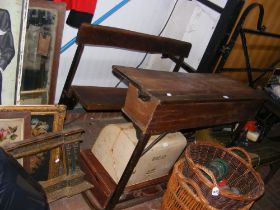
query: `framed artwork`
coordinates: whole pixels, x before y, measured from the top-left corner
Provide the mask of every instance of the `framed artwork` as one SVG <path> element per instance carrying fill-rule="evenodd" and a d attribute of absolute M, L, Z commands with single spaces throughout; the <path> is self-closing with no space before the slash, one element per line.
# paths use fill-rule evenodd
<path fill-rule="evenodd" d="M 0 146 L 6 148 L 4 147 L 8 145 L 15 142 L 21 141 L 30 137 L 31 133 L 31 117 L 30 112 L 26 111 L 22 112 L 0 112 Z M 29 163 L 25 160 L 19 159 L 21 160 L 18 160 L 21 165 L 25 166 Z"/>
<path fill-rule="evenodd" d="M 66 8 L 64 3 L 60 3 L 48 1 L 34 0 L 30 0 L 28 10 L 26 31 L 24 53 L 24 59 L 22 73 L 19 79 L 21 83 L 21 87 L 19 91 L 19 98 L 17 102 L 19 104 L 53 104 L 55 95 L 56 84 L 59 61 L 62 36 L 64 24 L 65 12 Z"/>
<path fill-rule="evenodd" d="M 12 112 L 10 111 L 17 112 L 26 112 L 26 111 L 31 113 L 31 126 L 33 123 L 33 128 L 31 129 L 38 129 L 38 127 L 34 126 L 39 119 L 45 119 L 49 127 L 49 129 L 47 129 L 47 132 L 60 131 L 63 129 L 65 115 L 66 113 L 66 107 L 63 105 L 14 105 L 10 106 L 0 106 L 0 112 Z"/>
<path fill-rule="evenodd" d="M 15 104 L 16 100 L 17 78 L 18 73 L 21 72 L 22 66 L 24 41 L 25 33 L 26 20 L 27 14 L 28 0 L 11 0 L 7 1 L 0 1 L 0 66 L 0 104 L 10 105 Z"/>
<path fill-rule="evenodd" d="M 3 146 L 12 142 L 15 142 L 23 140 L 29 138 L 31 133 L 31 117 L 30 112 L 25 111 L 23 112 L 0 112 L 0 146 Z"/>
<path fill-rule="evenodd" d="M 30 112 L 26 111 L 22 112 L 2 112 L 1 110 L 0 115 L 0 147 L 4 147 L 9 144 L 14 142 L 21 141 L 30 137 L 31 133 L 31 117 Z"/>
<path fill-rule="evenodd" d="M 31 127 L 30 134 L 34 137 L 50 132 L 60 131 L 63 130 L 64 121 L 66 113 L 66 107 L 63 105 L 15 105 L 13 106 L 0 106 L 0 112 L 30 112 L 31 117 Z M 57 172 L 60 165 L 56 164 L 56 160 L 62 156 L 62 152 L 58 147 L 50 152 L 41 153 L 35 156 L 30 157 L 26 166 L 26 170 L 38 181 L 43 181 L 58 176 Z"/>

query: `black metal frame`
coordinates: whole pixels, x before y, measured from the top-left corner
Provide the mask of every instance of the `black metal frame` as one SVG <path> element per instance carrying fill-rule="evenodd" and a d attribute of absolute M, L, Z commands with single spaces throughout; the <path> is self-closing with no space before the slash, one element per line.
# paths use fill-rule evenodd
<path fill-rule="evenodd" d="M 221 15 L 216 27 L 211 38 L 205 51 L 201 61 L 197 69 L 197 72 L 204 73 L 212 73 L 222 53 L 221 48 L 225 45 L 228 40 L 235 23 L 239 15 L 243 5 L 244 5 L 244 0 L 228 0 L 228 1 L 225 6 L 222 10 L 220 10 Z M 200 2 L 204 4 L 210 1 L 204 0 L 197 0 Z M 215 7 L 211 7 L 211 3 L 205 6 L 209 6 L 210 8 L 215 10 Z"/>
<path fill-rule="evenodd" d="M 223 51 L 221 59 L 218 65 L 217 64 L 216 72 L 240 72 L 245 69 L 247 73 L 248 80 L 249 86 L 254 87 L 255 83 L 260 79 L 268 72 L 274 71 L 274 67 L 280 60 L 278 59 L 269 66 L 265 68 L 254 68 L 251 66 L 249 54 L 247 45 L 246 34 L 252 34 L 261 36 L 265 36 L 273 38 L 280 38 L 280 34 L 271 33 L 264 30 L 266 29 L 263 24 L 264 8 L 262 4 L 257 3 L 253 3 L 246 8 L 242 14 L 228 44 L 223 47 Z M 246 66 L 243 68 L 224 68 L 227 59 L 230 54 L 239 35 L 240 35 L 241 39 L 243 52 L 245 60 Z M 259 8 L 259 14 L 256 29 L 250 29 L 243 26 L 246 19 L 250 12 L 255 8 Z M 258 72 L 262 72 L 257 78 L 253 79 L 252 72 Z"/>
<path fill-rule="evenodd" d="M 280 61 L 280 57 L 271 63 L 268 67 L 262 68 L 255 68 L 251 66 L 251 64 L 247 45 L 246 34 L 252 34 L 260 36 L 264 36 L 272 38 L 280 38 L 280 34 L 272 33 L 265 31 L 266 27 L 263 25 L 264 9 L 263 5 L 258 3 L 253 3 L 247 7 L 242 14 L 228 43 L 223 48 L 222 56 L 218 64 L 216 69 L 216 73 L 225 72 L 241 72 L 245 70 L 247 73 L 249 87 L 254 87 L 257 81 L 269 72 L 275 71 L 275 67 Z M 258 112 L 255 117 L 258 122 L 262 128 L 258 140 L 259 143 L 267 134 L 271 128 L 275 123 L 279 122 L 280 115 L 277 111 L 279 108 L 279 104 L 278 104 L 272 100 L 268 100 Z M 240 35 L 241 39 L 242 47 L 245 60 L 246 66 L 241 68 L 223 68 L 235 44 L 237 39 Z M 256 29 L 250 29 L 243 26 L 245 21 L 250 12 L 256 8 L 259 10 L 259 14 Z M 232 143 L 228 146 L 238 145 L 240 138 L 240 134 L 245 123 L 246 122 L 241 122 L 238 127 L 234 133 Z M 262 73 L 254 79 L 252 73 L 257 72 Z"/>

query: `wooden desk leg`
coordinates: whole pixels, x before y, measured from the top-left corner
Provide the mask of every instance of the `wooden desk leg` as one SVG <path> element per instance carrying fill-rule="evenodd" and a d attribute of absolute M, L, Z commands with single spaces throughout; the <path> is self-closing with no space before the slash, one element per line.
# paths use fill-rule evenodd
<path fill-rule="evenodd" d="M 135 167 L 138 162 L 151 135 L 142 135 L 140 134 L 138 138 L 138 142 L 127 165 L 117 185 L 115 190 L 110 199 L 106 208 L 104 209 L 109 210 L 110 210 L 114 208 L 117 203 L 118 202 L 121 195 L 122 194 L 125 187 L 130 178 Z"/>

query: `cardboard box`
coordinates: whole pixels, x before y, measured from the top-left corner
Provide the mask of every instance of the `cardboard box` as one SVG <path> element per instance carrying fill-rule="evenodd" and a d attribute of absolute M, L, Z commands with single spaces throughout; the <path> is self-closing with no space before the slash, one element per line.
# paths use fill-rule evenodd
<path fill-rule="evenodd" d="M 110 124 L 103 128 L 93 146 L 91 151 L 117 184 L 137 143 L 136 132 L 131 122 L 122 124 Z M 129 181 L 127 186 L 133 185 L 167 175 L 175 162 L 183 151 L 187 143 L 186 138 L 179 132 L 168 134 L 150 150 L 145 155 L 141 157 Z M 148 145 L 155 139 L 159 136 L 152 136 L 148 143 Z"/>

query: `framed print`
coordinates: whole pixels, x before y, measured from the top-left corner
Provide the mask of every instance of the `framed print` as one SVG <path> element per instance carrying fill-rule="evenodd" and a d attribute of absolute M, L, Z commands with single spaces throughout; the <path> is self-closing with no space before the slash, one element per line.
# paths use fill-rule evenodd
<path fill-rule="evenodd" d="M 48 132 L 59 131 L 63 129 L 65 115 L 66 113 L 66 107 L 63 105 L 23 105 L 3 106 L 4 105 L 0 106 L 0 112 L 6 111 L 21 112 L 25 112 L 27 111 L 31 113 L 31 125 L 35 123 L 35 125 L 37 120 L 45 118 L 48 122 L 48 124 L 51 128 L 52 129 L 47 129 Z"/>
<path fill-rule="evenodd" d="M 24 43 L 23 41 L 25 36 L 25 27 L 28 3 L 28 0 L 10 0 L 8 1 L 0 1 L 0 65 L 0 104 L 10 105 L 15 104 L 16 98 L 17 80 L 17 76 L 20 71 L 21 73 L 23 53 Z"/>
<path fill-rule="evenodd" d="M 16 105 L 12 106 L 0 106 L 0 112 L 8 111 L 23 112 L 27 111 L 31 113 L 31 136 L 35 137 L 50 132 L 60 131 L 63 129 L 65 114 L 66 116 L 66 107 L 63 105 Z M 62 156 L 62 151 L 57 148 L 49 152 L 41 153 L 35 156 L 29 157 L 29 164 L 26 170 L 38 181 L 44 181 L 51 178 L 58 176 L 58 170 L 61 163 L 56 161 Z"/>
<path fill-rule="evenodd" d="M 61 44 L 65 13 L 66 8 L 64 3 L 60 3 L 48 1 L 30 0 L 28 10 L 24 52 L 24 59 L 22 73 L 22 77 L 18 79 L 21 81 L 21 86 L 19 96 L 20 98 L 17 103 L 24 105 L 25 104 L 52 104 L 54 100 L 56 85 L 57 74 L 59 61 Z"/>
<path fill-rule="evenodd" d="M 21 141 L 30 137 L 31 131 L 31 117 L 30 112 L 26 111 L 22 112 L 0 112 L 0 146 L 6 148 L 4 147 L 12 143 L 20 141 Z M 21 159 L 17 161 L 25 167 L 26 167 L 28 163 L 25 158 L 24 160 Z"/>
<path fill-rule="evenodd" d="M 0 112 L 0 146 L 5 146 L 5 144 L 8 144 L 12 142 L 15 142 L 23 140 L 29 138 L 31 133 L 31 117 L 30 112 L 26 111 L 22 112 Z"/>

